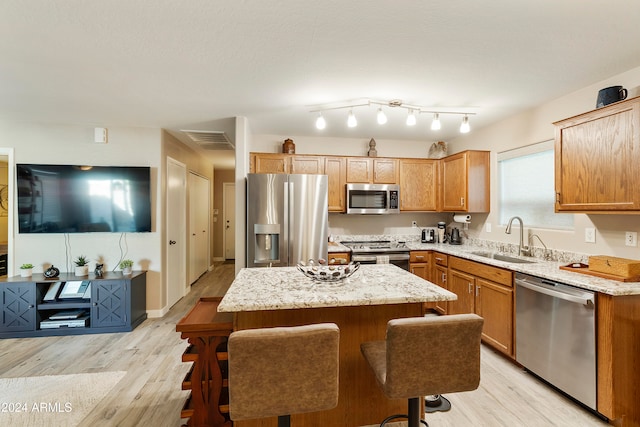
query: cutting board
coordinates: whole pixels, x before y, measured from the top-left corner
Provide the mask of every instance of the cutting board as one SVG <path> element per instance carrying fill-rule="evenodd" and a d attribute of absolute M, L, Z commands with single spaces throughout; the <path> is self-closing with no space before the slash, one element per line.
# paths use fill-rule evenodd
<path fill-rule="evenodd" d="M 616 275 L 612 274 L 595 271 L 589 269 L 589 265 L 580 263 L 573 263 L 568 265 L 558 267 L 562 270 L 570 271 L 588 275 L 607 279 L 625 282 L 640 282 L 640 276 L 626 277 Z"/>

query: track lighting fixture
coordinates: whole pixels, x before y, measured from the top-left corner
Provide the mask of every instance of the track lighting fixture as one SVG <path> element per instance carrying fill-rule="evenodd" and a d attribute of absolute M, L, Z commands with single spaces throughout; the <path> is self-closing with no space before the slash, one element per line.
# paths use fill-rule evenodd
<path fill-rule="evenodd" d="M 431 130 L 439 130 L 441 129 L 441 125 L 439 117 L 439 113 L 434 113 L 433 118 L 431 125 Z"/>
<path fill-rule="evenodd" d="M 460 128 L 460 132 L 463 133 L 467 133 L 470 131 L 470 127 L 467 115 L 464 115 Z"/>
<path fill-rule="evenodd" d="M 361 99 L 356 101 L 351 101 L 320 105 L 313 106 L 309 106 L 311 112 L 318 113 L 315 125 L 317 129 L 323 130 L 326 126 L 326 121 L 322 114 L 323 111 L 342 109 L 349 109 L 347 124 L 350 128 L 357 126 L 357 120 L 353 110 L 357 107 L 370 107 L 374 105 L 378 106 L 376 118 L 378 124 L 382 125 L 387 123 L 388 119 L 382 107 L 395 108 L 402 108 L 407 110 L 406 126 L 415 126 L 417 123 L 417 115 L 423 113 L 428 113 L 433 114 L 433 118 L 430 127 L 434 131 L 441 129 L 440 115 L 464 115 L 460 129 L 461 134 L 470 132 L 469 116 L 477 113 L 468 111 L 475 109 L 471 107 L 464 108 L 463 111 L 445 108 L 435 108 L 404 104 L 401 100 L 384 101 L 367 99 Z"/>
<path fill-rule="evenodd" d="M 383 112 L 382 108 L 380 108 L 378 109 L 377 118 L 377 123 L 381 125 L 387 123 L 387 117 L 385 113 Z"/>
<path fill-rule="evenodd" d="M 348 127 L 352 128 L 357 126 L 357 120 L 351 109 L 348 116 L 348 118 L 347 123 Z"/>

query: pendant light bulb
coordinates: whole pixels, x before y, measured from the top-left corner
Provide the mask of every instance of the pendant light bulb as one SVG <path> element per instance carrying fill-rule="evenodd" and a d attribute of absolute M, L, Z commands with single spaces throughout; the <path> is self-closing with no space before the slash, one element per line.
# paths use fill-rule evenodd
<path fill-rule="evenodd" d="M 431 130 L 440 130 L 441 128 L 441 124 L 438 113 L 434 113 L 433 120 L 431 126 Z"/>
<path fill-rule="evenodd" d="M 463 118 L 462 123 L 460 127 L 460 133 L 468 133 L 470 130 L 470 126 L 468 121 L 468 117 L 466 114 Z"/>
<path fill-rule="evenodd" d="M 348 117 L 347 123 L 348 127 L 356 127 L 357 125 L 357 121 L 355 115 L 354 115 L 352 110 L 350 110 Z"/>
<path fill-rule="evenodd" d="M 409 126 L 414 126 L 416 123 L 416 117 L 414 111 L 415 110 L 410 109 L 406 120 L 406 125 Z"/>
<path fill-rule="evenodd" d="M 317 119 L 315 124 L 317 129 L 321 130 L 326 128 L 326 121 L 323 116 L 321 112 L 320 112 Z"/>
<path fill-rule="evenodd" d="M 383 112 L 382 108 L 379 108 L 377 114 L 377 123 L 381 125 L 387 123 L 387 117 L 385 113 Z"/>

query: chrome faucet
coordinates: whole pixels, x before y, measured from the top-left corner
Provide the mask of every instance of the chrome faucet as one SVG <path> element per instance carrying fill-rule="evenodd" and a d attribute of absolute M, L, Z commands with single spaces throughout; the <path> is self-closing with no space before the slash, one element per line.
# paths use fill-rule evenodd
<path fill-rule="evenodd" d="M 520 225 L 520 231 L 519 242 L 518 255 L 529 255 L 529 250 L 528 246 L 523 246 L 523 235 L 524 227 L 522 219 L 518 216 L 514 216 L 509 219 L 505 232 L 507 234 L 511 234 L 512 223 L 514 219 L 519 221 Z"/>

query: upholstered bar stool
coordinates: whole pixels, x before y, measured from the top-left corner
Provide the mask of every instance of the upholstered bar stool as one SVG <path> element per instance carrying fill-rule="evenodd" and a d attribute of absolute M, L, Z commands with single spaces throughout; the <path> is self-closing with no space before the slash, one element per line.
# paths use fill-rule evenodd
<path fill-rule="evenodd" d="M 408 427 L 418 427 L 421 423 L 427 426 L 420 413 L 420 400 L 425 396 L 474 390 L 478 387 L 480 379 L 480 342 L 483 319 L 475 314 L 464 314 L 433 317 L 394 319 L 387 323 L 386 341 L 365 342 L 360 345 L 362 353 L 374 372 L 378 383 L 388 398 L 408 398 L 408 414 L 388 416 L 379 426 L 397 418 L 408 418 Z"/>
<path fill-rule="evenodd" d="M 290 415 L 294 414 L 327 410 L 336 407 L 338 402 L 339 342 L 339 327 L 332 322 L 312 325 L 241 330 L 232 333 L 228 339 L 229 399 L 230 417 L 233 421 L 278 416 L 278 427 L 288 427 L 290 423 Z"/>

